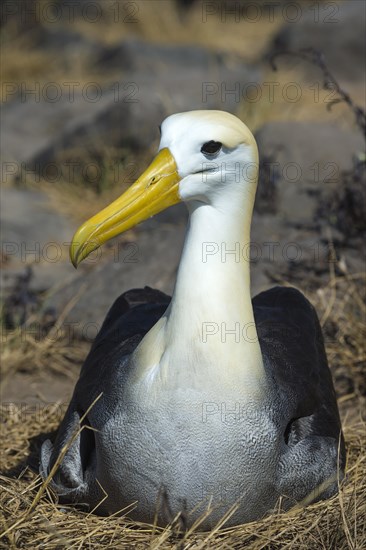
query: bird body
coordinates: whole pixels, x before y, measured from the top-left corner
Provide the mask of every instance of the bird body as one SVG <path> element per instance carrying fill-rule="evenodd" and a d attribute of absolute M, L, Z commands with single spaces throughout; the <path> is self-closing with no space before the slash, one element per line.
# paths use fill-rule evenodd
<path fill-rule="evenodd" d="M 89 353 L 54 445 L 46 441 L 41 454 L 41 473 L 45 478 L 61 449 L 81 422 L 86 426 L 71 445 L 51 485 L 64 501 L 86 504 L 100 514 L 116 513 L 136 502 L 130 516 L 141 521 L 167 523 L 179 518 L 183 526 L 191 525 L 206 512 L 200 528 L 211 528 L 234 506 L 226 525 L 255 520 L 274 509 L 281 496 L 286 508 L 302 501 L 327 497 L 335 492 L 344 468 L 345 453 L 337 405 L 318 318 L 313 308 L 298 290 L 276 287 L 250 300 L 250 261 L 235 252 L 250 244 L 250 227 L 258 173 L 258 154 L 254 138 L 244 124 L 232 115 L 217 111 L 199 111 L 174 115 L 164 121 L 159 155 L 145 173 L 121 198 L 83 225 L 75 235 L 71 256 L 75 265 L 103 242 L 180 199 L 186 202 L 190 216 L 183 252 L 172 299 L 149 288 L 127 292 L 114 303 Z"/>

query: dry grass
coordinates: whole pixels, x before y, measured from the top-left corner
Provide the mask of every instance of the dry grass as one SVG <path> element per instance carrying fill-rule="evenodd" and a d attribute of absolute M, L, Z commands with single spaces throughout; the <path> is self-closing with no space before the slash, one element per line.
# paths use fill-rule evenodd
<path fill-rule="evenodd" d="M 362 293 L 363 276 L 346 274 L 337 278 L 332 272 L 329 283 L 312 297 L 321 318 L 327 342 L 327 349 L 336 384 L 348 452 L 347 475 L 338 495 L 327 501 L 285 513 L 276 513 L 260 521 L 227 529 L 215 529 L 208 533 L 193 532 L 179 533 L 171 526 L 165 529 L 131 522 L 126 516 L 102 518 L 54 503 L 46 485 L 41 486 L 40 478 L 30 469 L 29 464 L 36 468 L 41 434 L 55 430 L 60 420 L 58 404 L 39 409 L 33 414 L 24 414 L 24 410 L 15 404 L 4 408 L 2 428 L 2 466 L 0 507 L 2 515 L 3 533 L 0 543 L 2 548 L 129 548 L 230 549 L 234 548 L 267 549 L 315 549 L 360 550 L 366 546 L 366 426 L 361 413 L 365 404 L 364 303 Z M 35 356 L 41 367 L 46 368 L 50 355 L 66 369 L 67 355 L 61 342 L 45 352 L 42 342 L 28 343 L 28 360 Z M 6 368 L 14 372 L 21 362 L 18 354 Z M 5 367 L 11 354 L 5 357 Z M 71 354 L 79 352 L 75 348 Z"/>

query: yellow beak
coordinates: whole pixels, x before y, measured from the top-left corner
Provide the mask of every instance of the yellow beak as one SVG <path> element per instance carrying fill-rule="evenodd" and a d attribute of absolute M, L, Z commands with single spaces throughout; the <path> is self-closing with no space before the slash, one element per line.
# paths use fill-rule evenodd
<path fill-rule="evenodd" d="M 180 178 L 175 160 L 168 148 L 163 148 L 147 169 L 129 189 L 111 204 L 83 224 L 76 232 L 71 243 L 70 252 L 71 261 L 75 267 L 93 251 L 107 241 L 170 206 L 180 202 L 178 190 Z"/>

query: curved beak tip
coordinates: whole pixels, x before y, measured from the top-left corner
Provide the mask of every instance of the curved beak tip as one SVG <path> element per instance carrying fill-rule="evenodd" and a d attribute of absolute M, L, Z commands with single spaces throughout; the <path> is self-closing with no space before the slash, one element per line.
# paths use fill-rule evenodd
<path fill-rule="evenodd" d="M 85 259 L 95 250 L 100 247 L 100 243 L 96 240 L 91 241 L 83 239 L 81 241 L 80 236 L 78 231 L 75 235 L 70 248 L 70 259 L 73 266 L 77 269 L 80 263 Z"/>
<path fill-rule="evenodd" d="M 70 260 L 75 269 L 77 269 L 79 263 L 78 260 L 77 254 L 75 254 L 72 247 L 70 247 Z"/>

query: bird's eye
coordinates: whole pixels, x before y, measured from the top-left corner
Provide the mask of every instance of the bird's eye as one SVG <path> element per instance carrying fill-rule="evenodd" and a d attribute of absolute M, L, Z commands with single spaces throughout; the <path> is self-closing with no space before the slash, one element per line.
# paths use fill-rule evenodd
<path fill-rule="evenodd" d="M 201 152 L 205 154 L 206 155 L 213 155 L 219 152 L 220 151 L 222 147 L 222 143 L 220 142 L 215 141 L 211 140 L 211 141 L 205 143 L 201 148 Z"/>
<path fill-rule="evenodd" d="M 158 126 L 158 127 L 160 135 L 161 135 L 161 125 Z"/>

